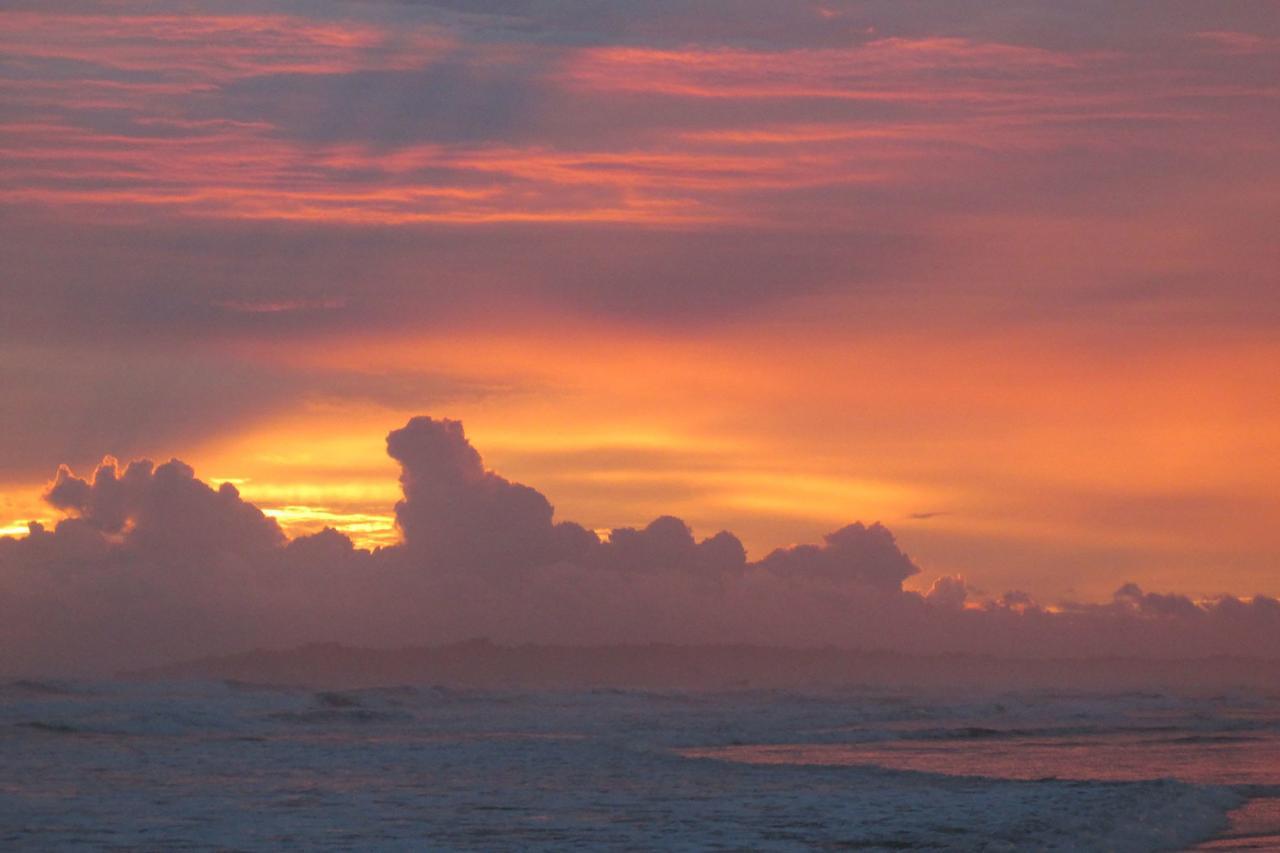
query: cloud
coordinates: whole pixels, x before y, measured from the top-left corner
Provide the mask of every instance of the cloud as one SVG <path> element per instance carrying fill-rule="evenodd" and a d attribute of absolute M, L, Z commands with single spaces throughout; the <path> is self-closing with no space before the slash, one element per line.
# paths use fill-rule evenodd
<path fill-rule="evenodd" d="M 593 563 L 607 570 L 626 572 L 651 572 L 659 570 L 700 574 L 710 577 L 741 572 L 746 566 L 746 551 L 738 538 L 728 531 L 722 531 L 700 542 L 696 541 L 691 530 L 683 520 L 672 516 L 661 516 L 642 529 L 622 528 L 611 531 L 608 541 L 593 556 Z"/>
<path fill-rule="evenodd" d="M 552 523 L 553 508 L 544 496 L 532 488 L 509 481 L 484 467 L 480 456 L 466 439 L 460 421 L 415 417 L 403 428 L 390 433 L 387 440 L 388 454 L 402 465 L 401 483 L 405 498 L 395 506 L 397 523 L 404 535 L 404 549 L 435 569 L 489 570 L 524 564 L 533 566 L 584 559 L 598 543 L 595 535 L 570 522 Z"/>
<path fill-rule="evenodd" d="M 403 428 L 388 434 L 388 454 L 401 464 L 404 499 L 396 504 L 396 519 L 403 536 L 403 549 L 416 563 L 436 571 L 473 571 L 509 576 L 544 566 L 567 565 L 617 573 L 667 571 L 731 572 L 745 567 L 745 551 L 740 541 L 727 531 L 697 543 L 686 522 L 671 516 L 660 517 L 642 529 L 616 528 L 603 543 L 595 533 L 571 521 L 553 522 L 553 506 L 540 492 L 485 469 L 480 455 L 467 441 L 460 421 L 415 417 Z"/>
<path fill-rule="evenodd" d="M 962 576 L 943 576 L 936 579 L 924 597 L 927 602 L 944 608 L 957 609 L 963 607 L 968 595 L 968 587 Z"/>
<path fill-rule="evenodd" d="M 1046 608 L 1019 591 L 977 602 L 962 576 L 939 577 L 925 595 L 902 589 L 903 581 L 921 571 L 883 525 L 855 523 L 828 534 L 821 544 L 781 548 L 750 563 L 738 538 L 726 531 L 699 541 L 682 519 L 664 515 L 642 528 L 617 528 L 603 538 L 573 522 L 557 521 L 545 495 L 487 469 L 458 421 L 418 417 L 388 435 L 388 452 L 401 464 L 403 496 L 395 511 L 404 541 L 375 551 L 361 550 L 333 529 L 287 541 L 276 524 L 228 485 L 211 489 L 181 461 L 116 463 L 108 458 L 86 479 L 62 467 L 46 492 L 49 503 L 67 516 L 50 531 L 34 524 L 27 537 L 0 540 L 0 671 L 92 671 L 254 647 L 330 640 L 378 645 L 442 642 L 483 635 L 510 642 L 746 642 L 1034 656 L 1262 654 L 1280 647 L 1280 602 L 1226 597 L 1203 602 L 1123 585 L 1110 602 Z"/>
<path fill-rule="evenodd" d="M 761 568 L 780 577 L 820 578 L 861 583 L 886 590 L 900 590 L 902 581 L 921 570 L 899 549 L 893 536 L 888 529 L 878 523 L 868 527 L 860 523 L 854 523 L 825 536 L 825 545 L 802 545 L 774 551 L 759 564 Z"/>
<path fill-rule="evenodd" d="M 499 393 L 500 387 L 464 377 L 429 371 L 387 371 L 376 374 L 363 370 L 297 367 L 204 350 L 165 353 L 124 342 L 103 343 L 85 335 L 101 312 L 81 312 L 83 327 L 64 327 L 58 341 L 26 346 L 5 335 L 5 325 L 22 321 L 7 314 L 0 324 L 0 361 L 7 367 L 1 385 L 6 403 L 0 410 L 0 471 L 16 482 L 36 483 L 61 462 L 87 467 L 107 453 L 122 459 L 137 455 L 145 448 L 188 447 L 237 432 L 245 423 L 297 409 L 317 400 L 337 400 L 409 409 L 416 405 L 446 405 L 461 399 L 477 399 Z M 180 317 L 153 316 L 150 321 L 174 330 L 185 325 Z M 112 260 L 101 258 L 103 267 L 114 267 Z M 289 321 L 275 313 L 266 319 Z"/>
<path fill-rule="evenodd" d="M 55 508 L 74 515 L 75 520 L 108 536 L 119 535 L 119 546 L 137 554 L 196 563 L 227 554 L 250 556 L 267 553 L 282 546 L 286 539 L 276 522 L 263 514 L 257 507 L 242 500 L 234 485 L 224 482 L 216 490 L 195 478 L 193 468 L 176 459 L 157 466 L 146 460 L 132 462 L 120 473 L 115 460 L 108 458 L 95 471 L 91 481 L 78 478 L 67 467 L 61 467 L 45 498 Z"/>
<path fill-rule="evenodd" d="M 924 511 L 911 513 L 906 517 L 911 520 L 926 520 L 951 515 L 949 511 Z"/>
<path fill-rule="evenodd" d="M 913 320 L 921 292 L 934 304 L 980 285 L 1043 310 L 1060 302 L 1019 282 L 1053 276 L 1068 296 L 1123 283 L 1133 256 L 1160 256 L 1160 244 L 1140 250 L 1112 216 L 1165 236 L 1185 226 L 1213 245 L 1213 268 L 1188 270 L 1198 296 L 1222 309 L 1269 305 L 1268 233 L 1235 226 L 1270 219 L 1247 205 L 1251 189 L 1274 174 L 1271 67 L 1244 66 L 1234 54 L 1186 50 L 1189 44 L 1275 45 L 1274 22 L 1248 4 L 1177 4 L 1177 16 L 1139 7 L 1093 11 L 1037 2 L 1023 13 L 873 2 L 824 5 L 729 1 L 662 5 L 584 2 L 464 4 L 365 3 L 333 8 L 279 1 L 235 4 L 156 2 L 143 15 L 83 2 L 23 3 L 0 12 L 0 88 L 7 96 L 0 135 L 8 169 L 0 187 L 0 218 L 12 232 L 0 327 L 7 336 L 54 340 L 73 326 L 85 334 L 162 337 L 179 325 L 196 336 L 378 326 L 388 319 L 441 323 L 452 305 L 525 314 L 526 303 L 670 323 L 716 319 L 817 292 L 893 294 Z M 1083 210 L 1123 237 L 1118 248 L 1088 252 L 1089 270 L 1061 269 L 1085 235 L 1059 224 L 1079 222 Z M 1007 216 L 1058 237 L 1031 250 L 1035 269 L 1016 269 L 1005 253 L 1026 243 L 1001 220 L 974 237 L 973 220 Z M 1153 212 L 1206 210 L 1228 188 L 1239 211 L 1215 236 L 1198 219 L 1152 220 Z M 250 306 L 327 306 L 343 310 L 245 311 Z M 1219 268 L 1223 257 L 1253 268 L 1251 277 Z M 973 268 L 975 240 L 992 263 Z"/>

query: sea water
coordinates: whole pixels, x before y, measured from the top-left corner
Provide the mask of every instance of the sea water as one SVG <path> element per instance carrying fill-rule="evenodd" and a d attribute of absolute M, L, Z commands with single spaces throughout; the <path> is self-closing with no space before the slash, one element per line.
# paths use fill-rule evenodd
<path fill-rule="evenodd" d="M 458 850 L 593 849 L 787 850 L 797 849 L 1176 850 L 1207 844 L 1236 849 L 1274 844 L 1280 776 L 1280 696 L 1251 692 L 1210 695 L 1041 693 L 932 694 L 864 688 L 815 692 L 668 693 L 609 691 L 554 693 L 464 691 L 412 686 L 346 691 L 321 691 L 230 683 L 86 683 L 16 681 L 0 685 L 0 849 L 263 849 Z"/>

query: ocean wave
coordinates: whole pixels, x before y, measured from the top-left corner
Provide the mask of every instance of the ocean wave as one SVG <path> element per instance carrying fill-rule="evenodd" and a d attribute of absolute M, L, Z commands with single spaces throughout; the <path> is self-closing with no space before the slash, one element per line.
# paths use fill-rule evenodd
<path fill-rule="evenodd" d="M 401 722 L 410 718 L 406 715 L 361 708 L 345 708 L 343 709 L 321 709 L 301 711 L 280 711 L 267 715 L 269 719 L 287 723 L 311 725 L 321 725 L 337 723 L 347 725 L 364 725 L 368 724 Z"/>
<path fill-rule="evenodd" d="M 1265 742 L 1267 738 L 1261 735 L 1225 734 L 1196 734 L 1147 740 L 1143 742 L 1151 746 L 1161 745 L 1210 745 Z"/>
<path fill-rule="evenodd" d="M 12 724 L 17 728 L 52 735 L 68 735 L 83 734 L 84 730 L 60 721 L 29 720 Z"/>
<path fill-rule="evenodd" d="M 0 698 L 18 698 L 71 696 L 83 692 L 83 688 L 75 688 L 64 682 L 29 679 L 17 679 L 0 683 Z"/>
<path fill-rule="evenodd" d="M 681 757 L 684 744 L 776 744 L 813 737 L 820 743 L 858 747 L 857 738 L 918 739 L 921 744 L 874 744 L 861 751 L 1029 755 L 1021 750 L 1062 744 L 1090 751 L 1095 734 L 1126 732 L 1122 747 L 1159 758 L 1228 748 L 1258 753 L 1246 739 L 1280 719 L 1280 707 L 1251 699 L 1158 696 L 986 697 L 845 694 L 815 698 L 794 693 L 687 695 L 680 701 L 642 691 L 553 693 L 476 691 L 410 686 L 329 690 L 189 683 L 67 685 L 71 693 L 34 692 L 0 705 L 0 825 L 20 828 L 5 841 L 17 847 L 179 847 L 261 849 L 290 844 L 313 849 L 362 847 L 461 849 L 665 848 L 875 848 L 891 843 L 926 849 L 1180 850 L 1222 829 L 1227 812 L 1248 798 L 1280 795 L 1280 777 L 1257 776 L 1253 784 L 1195 784 L 1187 780 L 1104 781 L 1099 778 L 1029 779 L 880 767 L 786 763 L 752 765 Z"/>

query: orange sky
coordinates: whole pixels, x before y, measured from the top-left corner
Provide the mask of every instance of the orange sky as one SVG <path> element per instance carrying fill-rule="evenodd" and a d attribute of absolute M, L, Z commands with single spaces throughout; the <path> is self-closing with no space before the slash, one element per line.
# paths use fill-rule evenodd
<path fill-rule="evenodd" d="M 1280 18 L 1269 4 L 1180 5 L 1183 15 L 1117 10 L 1112 21 L 1030 3 L 1051 26 L 993 12 L 962 20 L 942 4 L 918 18 L 868 3 L 752 5 L 732 20 L 694 10 L 642 17 L 620 5 L 589 16 L 451 13 L 429 7 L 233 2 L 126 14 L 110 4 L 25 4 L 0 12 L 0 222 L 8 242 L 0 335 L 8 448 L 0 453 L 0 534 L 20 535 L 28 518 L 55 518 L 39 496 L 59 461 L 84 469 L 104 454 L 184 458 L 208 481 L 229 480 L 294 534 L 333 524 L 366 546 L 393 543 L 397 467 L 384 453 L 385 434 L 420 412 L 461 419 L 489 467 L 546 493 L 561 516 L 601 530 L 677 514 L 703 536 L 731 528 L 755 557 L 857 520 L 884 522 L 928 575 L 960 573 L 977 589 L 1097 601 L 1127 580 L 1193 595 L 1280 593 L 1280 403 L 1276 240 L 1280 176 Z"/>

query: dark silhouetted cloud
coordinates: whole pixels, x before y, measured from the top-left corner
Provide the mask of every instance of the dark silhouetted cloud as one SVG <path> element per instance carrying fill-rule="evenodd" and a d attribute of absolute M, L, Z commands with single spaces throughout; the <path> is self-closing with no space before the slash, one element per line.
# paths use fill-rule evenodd
<path fill-rule="evenodd" d="M 775 551 L 767 556 L 760 564 L 762 568 L 781 577 L 816 577 L 854 581 L 885 589 L 900 590 L 903 580 L 921 571 L 898 547 L 891 533 L 878 523 L 868 527 L 858 522 L 826 535 L 824 546 L 802 545 Z"/>
<path fill-rule="evenodd" d="M 265 516 L 258 508 L 242 500 L 233 483 L 223 483 L 215 490 L 194 477 L 193 468 L 176 459 L 157 466 L 146 460 L 131 462 L 121 474 L 114 460 L 109 459 L 97 468 L 90 482 L 75 476 L 67 467 L 61 467 L 45 498 L 53 507 L 73 515 L 76 521 L 108 535 L 122 535 L 121 545 L 146 556 L 164 556 L 189 563 L 200 562 L 227 552 L 252 557 L 282 546 L 286 538 L 275 521 Z"/>
<path fill-rule="evenodd" d="M 1271 598 L 1193 600 L 1124 585 L 1109 603 L 1044 607 L 1019 591 L 978 601 L 962 576 L 940 576 L 925 595 L 903 589 L 902 582 L 920 571 L 883 525 L 851 524 L 827 535 L 822 544 L 780 548 L 757 562 L 748 562 L 739 539 L 725 531 L 699 542 L 683 520 L 664 515 L 643 528 L 616 528 L 604 539 L 572 522 L 558 521 L 542 493 L 489 471 L 457 421 L 417 417 L 388 436 L 388 452 L 401 464 L 404 499 L 395 507 L 403 542 L 370 552 L 331 529 L 287 541 L 278 526 L 227 484 L 211 489 L 183 462 L 105 462 L 87 479 L 61 467 L 47 492 L 47 501 L 67 516 L 50 531 L 34 524 L 26 537 L 0 539 L 0 669 L 87 671 L 260 646 L 331 640 L 380 645 L 441 642 L 485 634 L 499 640 L 575 643 L 622 642 L 744 642 L 896 649 L 918 653 L 958 651 L 1025 656 L 1273 654 L 1280 639 L 1280 604 Z"/>
<path fill-rule="evenodd" d="M 586 558 L 598 542 L 594 534 L 571 522 L 552 523 L 553 509 L 547 498 L 532 488 L 509 481 L 483 467 L 481 457 L 464 437 L 461 422 L 418 417 L 387 437 L 388 453 L 402 465 L 401 483 L 405 498 L 396 504 L 396 517 L 408 552 L 422 557 L 427 565 L 443 569 L 476 570 L 508 570 L 513 564 L 535 566 Z"/>

